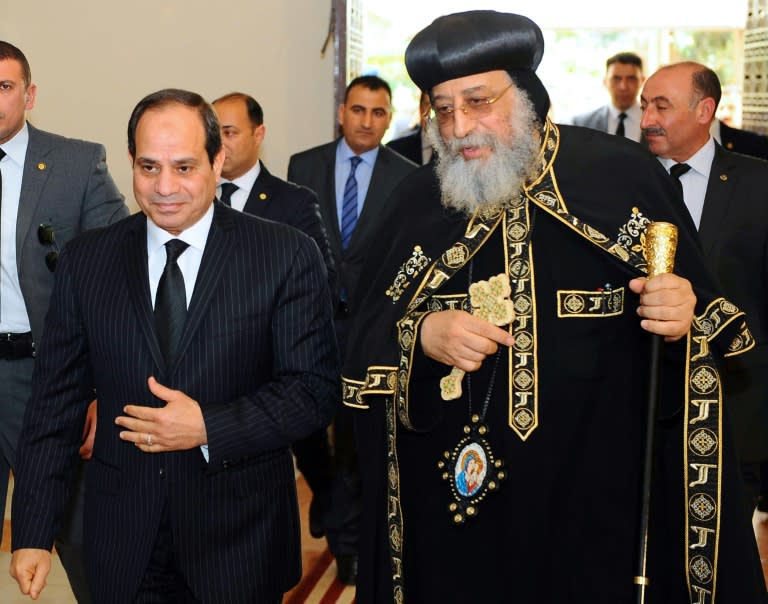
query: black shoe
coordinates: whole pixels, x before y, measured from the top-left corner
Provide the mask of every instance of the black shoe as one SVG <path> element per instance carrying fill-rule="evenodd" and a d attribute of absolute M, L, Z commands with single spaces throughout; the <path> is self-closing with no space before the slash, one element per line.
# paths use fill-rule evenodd
<path fill-rule="evenodd" d="M 357 575 L 358 559 L 357 555 L 345 555 L 336 557 L 337 569 L 337 578 L 339 582 L 345 585 L 354 586 L 356 582 Z"/>
<path fill-rule="evenodd" d="M 309 507 L 309 532 L 313 538 L 321 538 L 325 536 L 325 520 L 328 509 L 329 495 L 326 493 L 315 493 Z"/>

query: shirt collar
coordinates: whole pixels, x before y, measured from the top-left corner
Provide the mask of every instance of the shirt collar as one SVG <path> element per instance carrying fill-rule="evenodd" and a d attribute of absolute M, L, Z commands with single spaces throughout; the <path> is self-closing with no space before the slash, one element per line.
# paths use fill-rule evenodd
<path fill-rule="evenodd" d="M 230 182 L 236 185 L 240 189 L 242 189 L 247 192 L 250 192 L 261 171 L 261 164 L 260 160 L 257 160 L 253 167 L 237 178 L 230 180 L 223 178 L 220 179 L 218 186 L 226 182 Z"/>
<path fill-rule="evenodd" d="M 708 179 L 711 170 L 711 166 L 714 159 L 715 149 L 715 141 L 710 135 L 707 141 L 693 156 L 681 163 L 688 164 L 692 170 L 698 173 Z M 667 171 L 678 162 L 670 158 L 658 158 Z"/>
<path fill-rule="evenodd" d="M 635 103 L 630 107 L 623 111 L 628 117 L 635 118 L 639 123 L 641 115 L 641 110 L 639 104 Z M 623 112 L 611 104 L 609 104 L 608 108 L 610 116 L 617 120 L 619 115 L 619 114 Z"/>
<path fill-rule="evenodd" d="M 350 158 L 356 155 L 362 159 L 363 163 L 373 167 L 376 161 L 379 150 L 379 145 L 370 150 L 358 155 L 350 148 L 343 135 L 337 148 L 338 149 L 337 158 L 344 162 L 348 162 Z"/>
<path fill-rule="evenodd" d="M 29 131 L 26 121 L 21 129 L 14 137 L 5 143 L 4 143 L 2 147 L 9 159 L 23 168 L 29 140 Z"/>
<path fill-rule="evenodd" d="M 213 202 L 204 215 L 194 224 L 175 236 L 165 230 L 160 228 L 147 217 L 147 248 L 149 255 L 164 246 L 166 242 L 172 239 L 179 239 L 202 252 L 204 250 L 208 235 L 212 222 L 214 207 Z"/>

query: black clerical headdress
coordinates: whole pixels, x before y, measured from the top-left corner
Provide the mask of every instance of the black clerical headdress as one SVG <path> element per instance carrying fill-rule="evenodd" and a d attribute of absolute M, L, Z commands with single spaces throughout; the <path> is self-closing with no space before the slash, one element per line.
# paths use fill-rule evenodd
<path fill-rule="evenodd" d="M 421 90 L 430 91 L 435 85 L 448 80 L 494 70 L 504 70 L 508 72 L 517 86 L 528 93 L 539 118 L 543 121 L 549 109 L 550 103 L 548 93 L 535 73 L 543 55 L 544 41 L 540 28 L 531 20 L 524 16 L 487 10 L 478 10 L 441 16 L 414 37 L 406 50 L 405 61 L 410 77 Z"/>

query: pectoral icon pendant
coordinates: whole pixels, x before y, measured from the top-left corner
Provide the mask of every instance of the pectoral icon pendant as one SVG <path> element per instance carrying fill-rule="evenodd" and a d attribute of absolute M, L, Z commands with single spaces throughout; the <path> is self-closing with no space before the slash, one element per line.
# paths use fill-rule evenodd
<path fill-rule="evenodd" d="M 498 491 L 507 474 L 502 460 L 495 457 L 485 437 L 489 428 L 481 422 L 480 416 L 475 414 L 470 419 L 469 425 L 465 425 L 463 430 L 465 435 L 451 451 L 445 451 L 438 464 L 442 479 L 450 484 L 452 500 L 448 507 L 453 522 L 458 525 L 463 524 L 466 519 L 475 517 L 479 511 L 478 507 L 488 494 Z"/>

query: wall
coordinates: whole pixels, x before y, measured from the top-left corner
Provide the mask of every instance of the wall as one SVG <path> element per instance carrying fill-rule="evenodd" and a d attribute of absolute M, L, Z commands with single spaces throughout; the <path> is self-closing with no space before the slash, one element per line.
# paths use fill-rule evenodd
<path fill-rule="evenodd" d="M 132 108 L 146 94 L 168 86 L 195 90 L 209 100 L 236 89 L 254 95 L 264 108 L 267 133 L 262 155 L 271 172 L 284 178 L 290 154 L 333 138 L 333 44 L 321 59 L 320 51 L 327 33 L 332 0 L 220 0 L 214 3 L 201 0 L 134 0 L 127 2 L 80 0 L 38 0 L 34 2 L 0 2 L 0 37 L 22 48 L 31 63 L 33 80 L 38 86 L 37 106 L 27 116 L 37 127 L 68 136 L 101 142 L 107 147 L 109 168 L 133 210 L 130 169 L 126 148 L 126 126 Z"/>

